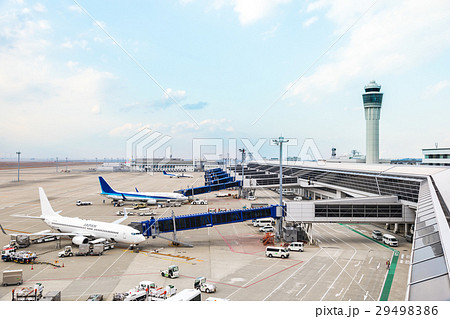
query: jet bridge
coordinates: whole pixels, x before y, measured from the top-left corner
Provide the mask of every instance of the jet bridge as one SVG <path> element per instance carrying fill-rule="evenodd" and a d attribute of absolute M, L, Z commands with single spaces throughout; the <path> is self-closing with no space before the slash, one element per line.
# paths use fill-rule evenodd
<path fill-rule="evenodd" d="M 278 205 L 249 209 L 236 210 L 208 213 L 174 216 L 157 219 L 152 218 L 149 220 L 138 222 L 133 222 L 128 225 L 139 230 L 145 237 L 155 237 L 162 233 L 167 233 L 208 227 L 212 227 L 216 225 L 227 224 L 241 222 L 248 220 L 271 217 L 276 218 Z"/>
<path fill-rule="evenodd" d="M 186 196 L 193 196 L 206 193 L 237 187 L 241 187 L 242 183 L 241 181 L 235 181 L 234 177 L 228 176 L 230 175 L 222 170 L 222 169 L 219 168 L 211 170 L 205 171 L 205 186 L 183 189 L 177 191 L 175 192 L 180 193 Z"/>

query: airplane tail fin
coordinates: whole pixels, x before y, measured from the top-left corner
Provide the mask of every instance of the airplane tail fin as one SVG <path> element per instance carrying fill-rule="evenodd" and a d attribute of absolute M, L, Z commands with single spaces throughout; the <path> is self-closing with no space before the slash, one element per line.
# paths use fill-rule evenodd
<path fill-rule="evenodd" d="M 110 186 L 104 179 L 102 176 L 99 176 L 99 178 L 101 189 L 103 194 L 108 193 L 117 193 L 117 192 L 113 190 Z"/>
<path fill-rule="evenodd" d="M 166 172 L 166 171 L 163 170 L 163 175 L 168 175 Z"/>
<path fill-rule="evenodd" d="M 39 191 L 41 208 L 41 217 L 45 217 L 50 216 L 57 215 L 57 214 L 53 209 L 43 189 L 44 188 L 39 187 Z"/>

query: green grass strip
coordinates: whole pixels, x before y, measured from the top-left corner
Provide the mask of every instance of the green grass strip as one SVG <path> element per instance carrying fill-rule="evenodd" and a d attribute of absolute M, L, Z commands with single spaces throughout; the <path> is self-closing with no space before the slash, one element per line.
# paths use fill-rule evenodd
<path fill-rule="evenodd" d="M 397 264 L 399 255 L 399 251 L 394 249 L 387 245 L 352 228 L 347 225 L 343 224 L 339 224 L 362 236 L 367 238 L 368 239 L 393 251 L 393 256 L 391 260 L 391 263 L 390 268 L 386 277 L 385 281 L 379 301 L 387 301 L 388 299 L 392 284 L 394 277 L 395 271 Z"/>

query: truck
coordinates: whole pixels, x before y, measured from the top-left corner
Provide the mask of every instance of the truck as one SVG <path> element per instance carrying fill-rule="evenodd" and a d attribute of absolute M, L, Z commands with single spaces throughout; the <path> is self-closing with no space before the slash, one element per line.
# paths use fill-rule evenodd
<path fill-rule="evenodd" d="M 23 273 L 22 269 L 18 269 L 16 270 L 7 270 L 3 271 L 3 283 L 2 281 L 3 286 L 14 285 L 21 285 L 23 282 Z"/>
<path fill-rule="evenodd" d="M 32 287 L 24 287 L 16 290 L 12 289 L 12 301 L 36 301 L 41 300 L 44 287 L 42 283 L 37 283 Z"/>
<path fill-rule="evenodd" d="M 124 293 L 113 293 L 113 301 L 143 301 L 152 300 L 156 301 L 160 300 L 164 300 L 176 294 L 177 290 L 173 285 L 169 285 L 165 287 L 157 287 L 155 283 L 151 281 L 141 281 L 138 286 Z"/>
<path fill-rule="evenodd" d="M 162 276 L 164 277 L 173 279 L 174 278 L 178 278 L 179 276 L 179 267 L 176 265 L 170 265 L 167 270 L 162 270 L 160 271 Z"/>
<path fill-rule="evenodd" d="M 7 262 L 12 260 L 12 256 L 17 250 L 17 246 L 13 245 L 9 244 L 11 245 L 4 246 L 1 252 L 1 260 Z"/>
<path fill-rule="evenodd" d="M 36 253 L 34 253 L 30 251 L 17 251 L 17 248 L 13 247 L 10 247 L 9 245 L 2 248 L 2 260 L 6 262 L 13 261 L 13 262 L 22 263 L 30 263 L 34 262 L 37 257 Z"/>
<path fill-rule="evenodd" d="M 46 295 L 39 300 L 40 301 L 61 301 L 61 291 L 49 291 Z"/>
<path fill-rule="evenodd" d="M 92 205 L 92 202 L 86 201 L 77 200 L 76 203 L 77 206 L 83 206 Z"/>
<path fill-rule="evenodd" d="M 104 244 L 100 244 L 83 244 L 79 245 L 79 251 L 74 255 L 79 256 L 97 255 L 99 256 L 103 254 L 104 250 Z"/>
<path fill-rule="evenodd" d="M 201 301 L 201 293 L 199 290 L 195 289 L 185 289 L 173 296 L 165 300 L 168 301 Z"/>
<path fill-rule="evenodd" d="M 197 277 L 194 282 L 194 289 L 197 289 L 201 291 L 201 292 L 212 293 L 216 292 L 216 287 L 214 284 L 210 284 L 206 282 L 206 278 L 204 277 Z"/>

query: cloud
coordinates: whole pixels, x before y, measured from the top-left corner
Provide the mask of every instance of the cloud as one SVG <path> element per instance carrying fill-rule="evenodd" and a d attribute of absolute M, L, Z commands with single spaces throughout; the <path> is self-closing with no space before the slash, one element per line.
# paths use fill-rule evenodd
<path fill-rule="evenodd" d="M 238 13 L 240 21 L 242 25 L 248 25 L 253 23 L 272 14 L 275 8 L 282 4 L 290 3 L 290 0 L 234 0 L 234 11 Z"/>
<path fill-rule="evenodd" d="M 318 17 L 316 16 L 314 16 L 310 18 L 303 23 L 304 28 L 305 27 L 309 27 L 310 26 L 318 20 Z"/>
<path fill-rule="evenodd" d="M 2 111 L 8 113 L 7 117 L 0 118 L 0 125 L 5 131 L 4 138 L 12 143 L 19 143 L 30 148 L 41 145 L 44 140 L 47 145 L 77 138 L 83 138 L 90 134 L 97 133 L 102 130 L 101 117 L 91 117 L 92 113 L 100 113 L 106 94 L 104 90 L 110 80 L 115 78 L 112 73 L 100 71 L 94 68 L 79 66 L 76 62 L 53 59 L 57 55 L 59 46 L 52 43 L 53 29 L 48 21 L 29 14 L 23 14 L 21 8 L 10 8 L 4 13 L 7 19 L 0 19 L 0 37 L 9 44 L 0 46 L 0 103 Z"/>
<path fill-rule="evenodd" d="M 312 74 L 304 76 L 290 91 L 287 96 L 299 96 L 305 101 L 318 99 L 325 93 L 332 93 L 344 88 L 346 84 L 356 79 L 366 79 L 368 74 L 373 78 L 402 73 L 432 59 L 450 48 L 450 32 L 442 32 L 442 30 L 450 30 L 450 2 L 437 0 L 429 2 L 403 1 L 390 2 L 386 5 L 373 6 L 326 56 L 322 57 Z M 320 0 L 311 3 L 307 10 L 309 12 L 326 11 L 322 14 L 335 25 L 335 33 L 340 34 L 351 26 L 371 4 L 370 2 Z"/>
<path fill-rule="evenodd" d="M 91 109 L 91 113 L 95 114 L 99 114 L 101 113 L 101 109 L 99 105 L 98 104 L 94 105 Z"/>
<path fill-rule="evenodd" d="M 205 108 L 209 103 L 201 101 L 196 103 L 190 103 L 182 105 L 179 103 L 187 99 L 187 94 L 185 90 L 176 90 L 168 88 L 161 98 L 149 101 L 139 102 L 131 104 L 127 104 L 122 110 L 128 111 L 135 110 L 144 110 L 167 109 L 173 106 L 182 106 L 186 110 L 197 110 Z"/>
<path fill-rule="evenodd" d="M 428 98 L 433 97 L 439 94 L 442 90 L 450 88 L 450 81 L 446 80 L 443 80 L 433 85 L 428 86 L 425 90 L 424 95 L 423 93 L 423 98 Z"/>
<path fill-rule="evenodd" d="M 183 105 L 183 108 L 187 110 L 196 110 L 203 109 L 209 104 L 205 102 L 197 102 L 199 103 L 191 104 L 187 104 Z"/>
<path fill-rule="evenodd" d="M 249 25 L 254 23 L 273 14 L 274 12 L 280 5 L 290 3 L 292 0 L 214 0 L 210 6 L 214 9 L 219 10 L 227 6 L 232 6 L 234 11 L 238 14 L 239 20 L 242 25 Z"/>

